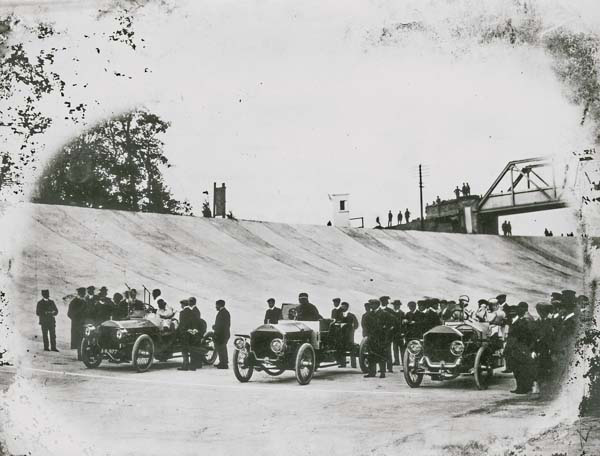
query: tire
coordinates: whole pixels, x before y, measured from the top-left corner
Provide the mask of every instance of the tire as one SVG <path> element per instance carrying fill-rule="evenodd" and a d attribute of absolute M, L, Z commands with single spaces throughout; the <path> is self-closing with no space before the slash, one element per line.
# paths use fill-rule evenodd
<path fill-rule="evenodd" d="M 493 376 L 494 370 L 489 358 L 489 351 L 487 347 L 483 346 L 479 348 L 475 358 L 474 369 L 474 374 L 476 385 L 478 390 L 486 390 L 488 387 L 490 381 Z M 485 365 L 485 367 L 481 366 Z"/>
<path fill-rule="evenodd" d="M 296 379 L 300 385 L 307 385 L 311 380 L 316 369 L 316 358 L 314 350 L 311 344 L 305 342 L 298 350 L 296 358 L 295 367 Z"/>
<path fill-rule="evenodd" d="M 409 351 L 405 350 L 403 361 L 403 373 L 405 380 L 407 384 L 410 388 L 416 388 L 420 386 L 422 382 L 423 378 L 423 374 L 416 372 L 417 368 L 415 360 L 412 362 L 415 363 L 415 366 L 410 367 L 410 358 L 411 356 Z"/>
<path fill-rule="evenodd" d="M 148 334 L 145 334 L 138 337 L 135 342 L 132 351 L 132 363 L 138 372 L 146 372 L 151 366 L 154 359 L 154 352 L 155 350 L 154 343 Z"/>
<path fill-rule="evenodd" d="M 102 352 L 100 348 L 97 344 L 90 345 L 87 338 L 83 338 L 80 349 L 83 363 L 88 368 L 97 368 L 101 364 L 102 360 Z"/>
<path fill-rule="evenodd" d="M 363 337 L 360 343 L 359 348 L 359 365 L 362 372 L 366 374 L 369 372 L 368 353 L 368 347 L 367 345 L 368 341 L 368 337 Z"/>
<path fill-rule="evenodd" d="M 251 378 L 254 370 L 254 366 L 246 366 L 245 361 L 248 356 L 248 352 L 243 352 L 237 349 L 234 349 L 233 356 L 233 370 L 236 378 L 239 382 L 244 383 L 248 382 Z"/>
<path fill-rule="evenodd" d="M 202 344 L 203 346 L 207 347 L 206 352 L 203 353 L 204 363 L 208 365 L 213 365 L 217 358 L 218 354 L 215 349 L 214 342 L 214 335 L 211 331 L 204 336 Z"/>

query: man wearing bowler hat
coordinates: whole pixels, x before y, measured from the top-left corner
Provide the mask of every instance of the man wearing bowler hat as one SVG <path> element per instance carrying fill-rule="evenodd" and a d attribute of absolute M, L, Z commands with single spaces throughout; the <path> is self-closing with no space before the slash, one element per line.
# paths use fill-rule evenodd
<path fill-rule="evenodd" d="M 41 291 L 42 299 L 37 303 L 36 310 L 36 315 L 38 316 L 43 338 L 44 350 L 47 351 L 53 351 L 57 352 L 59 351 L 56 346 L 55 321 L 55 317 L 58 313 L 58 310 L 53 300 L 49 300 L 49 290 L 45 289 Z"/>
<path fill-rule="evenodd" d="M 86 304 L 85 297 L 86 291 L 85 287 L 79 287 L 77 290 L 77 296 L 73 298 L 69 304 L 67 315 L 70 320 L 71 318 L 71 340 L 70 349 L 77 349 L 77 359 L 81 361 L 81 354 L 80 349 L 83 336 L 83 330 L 86 313 Z"/>
<path fill-rule="evenodd" d="M 275 298 L 270 298 L 267 300 L 268 308 L 265 313 L 264 324 L 277 324 L 283 317 L 281 308 L 275 307 Z"/>
<path fill-rule="evenodd" d="M 230 315 L 228 311 L 225 307 L 225 301 L 221 299 L 216 301 L 216 307 L 217 313 L 214 326 L 213 324 L 215 349 L 218 353 L 219 361 L 215 366 L 219 369 L 228 369 L 228 358 L 227 343 L 230 337 Z"/>

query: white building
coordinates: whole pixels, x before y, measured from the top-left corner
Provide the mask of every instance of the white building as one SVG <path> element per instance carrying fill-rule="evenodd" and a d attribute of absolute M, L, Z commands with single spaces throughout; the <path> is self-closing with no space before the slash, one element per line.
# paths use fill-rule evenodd
<path fill-rule="evenodd" d="M 333 215 L 333 225 L 340 227 L 350 227 L 349 195 L 347 192 L 343 194 L 333 194 L 329 195 L 329 198 L 332 203 Z"/>

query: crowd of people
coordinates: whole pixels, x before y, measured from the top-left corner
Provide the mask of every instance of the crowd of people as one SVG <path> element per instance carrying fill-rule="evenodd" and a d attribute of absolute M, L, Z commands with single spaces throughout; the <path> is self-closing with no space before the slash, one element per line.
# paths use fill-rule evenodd
<path fill-rule="evenodd" d="M 471 191 L 469 183 L 463 183 L 461 188 L 457 185 L 454 191 L 457 201 L 460 197 L 462 192 L 462 197 L 466 197 L 471 195 Z"/>
<path fill-rule="evenodd" d="M 387 226 L 388 228 L 394 226 L 393 222 L 394 220 L 394 216 L 392 210 L 389 210 L 388 215 L 388 221 Z M 407 207 L 404 213 L 404 220 L 406 224 L 410 223 L 411 213 Z M 396 214 L 396 221 L 397 221 L 396 225 L 401 225 L 403 220 L 403 214 L 401 210 Z M 378 217 L 377 215 L 376 220 L 377 227 L 381 228 L 382 227 L 379 215 Z"/>
<path fill-rule="evenodd" d="M 109 298 L 107 287 L 103 286 L 96 292 L 96 286 L 81 287 L 76 290 L 77 294 L 69 301 L 67 315 L 71 322 L 70 348 L 77 351 L 77 359 L 82 360 L 81 345 L 86 325 L 97 326 L 108 320 L 118 321 L 133 318 L 149 318 L 163 331 L 180 334 L 183 347 L 183 365 L 180 370 L 195 370 L 203 365 L 201 353 L 195 349 L 207 330 L 207 324 L 201 317 L 195 296 L 180 300 L 180 308 L 177 312 L 164 300 L 160 289 L 152 290 L 148 304 L 138 298 L 137 289 L 130 288 L 123 292 L 116 292 Z M 42 331 L 44 350 L 57 352 L 55 327 L 58 308 L 50 296 L 49 290 L 45 289 L 42 293 L 42 298 L 37 304 L 36 311 Z M 220 361 L 215 367 L 228 370 L 228 357 L 227 344 L 230 338 L 230 328 L 231 320 L 223 299 L 215 302 L 217 313 L 213 327 L 213 341 Z"/>

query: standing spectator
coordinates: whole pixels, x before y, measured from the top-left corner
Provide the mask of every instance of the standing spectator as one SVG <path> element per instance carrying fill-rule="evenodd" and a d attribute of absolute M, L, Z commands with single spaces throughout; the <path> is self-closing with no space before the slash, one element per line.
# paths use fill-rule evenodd
<path fill-rule="evenodd" d="M 359 325 L 357 317 L 353 313 L 349 311 L 349 302 L 342 302 L 340 308 L 340 315 L 337 321 L 341 323 L 340 344 L 337 351 L 336 358 L 338 363 L 338 367 L 343 368 L 347 366 L 345 354 L 346 351 L 351 351 L 354 343 L 354 334 Z M 355 367 L 355 361 L 353 357 L 353 367 Z"/>
<path fill-rule="evenodd" d="M 390 227 L 392 226 L 393 216 L 392 212 L 393 211 L 389 210 L 388 215 L 388 225 L 386 226 Z"/>
<path fill-rule="evenodd" d="M 376 218 L 376 221 L 377 227 L 381 227 L 380 219 L 378 215 Z"/>
<path fill-rule="evenodd" d="M 225 300 L 216 300 L 216 307 L 217 313 L 214 326 L 213 324 L 215 348 L 218 354 L 219 360 L 218 364 L 214 365 L 219 369 L 228 369 L 228 360 L 227 343 L 230 337 L 230 315 L 227 309 L 225 309 Z"/>
<path fill-rule="evenodd" d="M 83 336 L 83 330 L 86 312 L 86 307 L 85 296 L 86 290 L 83 286 L 77 289 L 77 296 L 73 298 L 69 304 L 67 315 L 70 320 L 71 318 L 71 338 L 70 349 L 77 349 L 77 359 L 81 361 L 81 343 Z"/>
<path fill-rule="evenodd" d="M 85 297 L 86 306 L 85 315 L 85 324 L 95 324 L 96 314 L 97 309 L 96 308 L 97 301 L 95 293 L 95 286 L 87 286 L 87 294 Z"/>
<path fill-rule="evenodd" d="M 465 197 L 467 196 L 467 188 L 465 183 L 463 182 L 461 191 L 464 198 Z"/>
<path fill-rule="evenodd" d="M 95 318 L 95 324 L 98 325 L 104 322 L 111 319 L 114 310 L 114 306 L 113 302 L 107 295 L 107 287 L 103 286 L 100 289 L 97 299 Z"/>
<path fill-rule="evenodd" d="M 408 224 L 410 220 L 410 215 L 411 215 L 408 209 L 408 207 L 405 211 L 405 215 L 404 213 L 406 223 Z"/>
<path fill-rule="evenodd" d="M 366 321 L 369 315 L 368 315 L 371 310 L 371 306 L 370 306 L 369 302 L 368 302 L 364 304 L 364 307 L 365 311 L 362 316 L 361 319 L 362 336 L 363 338 L 368 336 L 367 325 Z"/>
<path fill-rule="evenodd" d="M 460 190 L 458 186 L 459 185 L 457 185 L 454 191 L 457 201 L 460 197 Z"/>
<path fill-rule="evenodd" d="M 510 221 L 507 221 L 507 228 L 508 236 L 512 236 L 512 226 Z"/>
<path fill-rule="evenodd" d="M 400 210 L 397 215 L 397 221 L 398 225 L 400 225 L 402 221 L 402 213 Z"/>
<path fill-rule="evenodd" d="M 381 309 L 384 312 L 381 316 L 385 329 L 385 340 L 386 344 L 385 351 L 387 369 L 389 373 L 393 373 L 392 345 L 393 341 L 393 336 L 395 325 L 395 315 L 394 311 L 388 307 L 390 296 L 383 296 L 379 298 Z"/>
<path fill-rule="evenodd" d="M 471 190 L 470 187 L 469 183 L 467 182 L 465 186 L 467 194 L 466 196 L 470 196 L 471 195 L 470 190 Z"/>
<path fill-rule="evenodd" d="M 181 310 L 179 314 L 179 330 L 181 335 L 182 347 L 183 365 L 177 370 L 186 371 L 195 371 L 197 364 L 196 355 L 194 350 L 197 343 L 197 336 L 200 331 L 200 321 L 199 312 L 194 312 L 190 306 L 190 302 L 188 298 L 180 301 L 181 306 Z"/>
<path fill-rule="evenodd" d="M 401 364 L 401 360 L 404 352 L 403 333 L 403 321 L 405 317 L 404 313 L 401 309 L 402 302 L 399 300 L 394 300 L 392 303 L 395 320 L 392 342 L 393 354 L 394 358 L 393 361 L 393 365 L 398 366 Z"/>
<path fill-rule="evenodd" d="M 55 317 L 58 313 L 58 310 L 53 300 L 49 300 L 49 290 L 46 289 L 41 291 L 42 300 L 38 301 L 36 308 L 36 315 L 38 316 L 43 338 L 44 350 L 57 352 L 59 351 L 56 346 L 55 321 Z"/>
<path fill-rule="evenodd" d="M 341 299 L 336 297 L 332 300 L 333 306 L 333 308 L 331 312 L 331 319 L 335 321 L 339 321 L 341 319 L 343 312 L 340 306 Z"/>
<path fill-rule="evenodd" d="M 380 301 L 377 299 L 373 299 L 369 300 L 371 310 L 367 315 L 365 322 L 366 328 L 368 335 L 368 360 L 369 372 L 363 377 L 371 378 L 376 376 L 377 364 L 379 367 L 380 378 L 386 378 L 385 368 L 386 364 L 386 326 L 385 322 L 387 318 L 386 312 L 380 309 Z"/>
<path fill-rule="evenodd" d="M 281 308 L 275 307 L 275 298 L 270 298 L 267 300 L 268 308 L 265 313 L 264 324 L 277 324 L 283 317 Z"/>

